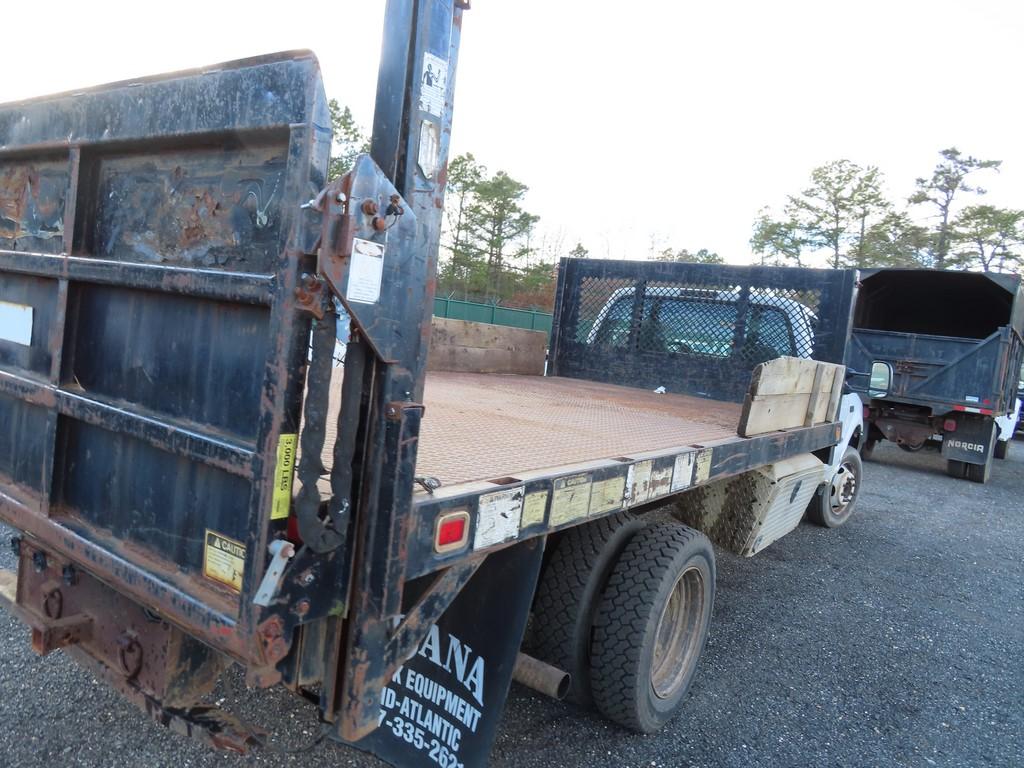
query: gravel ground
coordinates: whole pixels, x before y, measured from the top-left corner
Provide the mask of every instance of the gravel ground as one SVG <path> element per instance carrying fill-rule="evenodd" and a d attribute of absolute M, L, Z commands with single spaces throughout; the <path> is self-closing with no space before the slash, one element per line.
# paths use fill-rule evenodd
<path fill-rule="evenodd" d="M 1024 443 L 1017 442 L 1009 460 L 998 463 L 987 487 L 949 479 L 937 453 L 906 454 L 884 444 L 866 467 L 866 485 L 856 517 L 836 532 L 805 525 L 749 561 L 720 553 L 715 618 L 702 664 L 681 714 L 656 736 L 640 736 L 622 731 L 593 716 L 514 687 L 492 757 L 494 766 L 1024 766 L 1024 566 L 1019 545 L 1024 538 Z M 0 764 L 11 766 L 239 766 L 243 765 L 378 766 L 377 761 L 328 743 L 297 757 L 265 752 L 249 760 L 210 752 L 154 725 L 59 653 L 37 659 L 29 649 L 26 629 L 0 611 Z M 283 746 L 309 740 L 317 727 L 311 710 L 282 692 L 245 693 L 238 685 L 220 694 L 246 719 L 281 734 Z M 11 568 L 13 560 L 4 549 L 0 565 Z"/>

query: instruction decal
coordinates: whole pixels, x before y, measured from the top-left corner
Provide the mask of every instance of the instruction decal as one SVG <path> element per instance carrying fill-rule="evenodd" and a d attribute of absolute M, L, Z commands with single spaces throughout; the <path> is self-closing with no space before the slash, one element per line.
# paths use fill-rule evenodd
<path fill-rule="evenodd" d="M 484 548 L 516 538 L 519 534 L 525 490 L 522 486 L 509 490 L 505 490 L 481 496 L 479 500 L 478 513 L 474 542 L 474 549 Z"/>
<path fill-rule="evenodd" d="M 527 494 L 525 498 L 521 522 L 521 527 L 524 528 L 544 523 L 549 493 L 547 490 L 540 491 Z"/>
<path fill-rule="evenodd" d="M 237 591 L 241 592 L 246 556 L 246 546 L 240 542 L 208 529 L 205 533 L 205 540 L 203 570 L 205 577 L 223 584 Z"/>
<path fill-rule="evenodd" d="M 419 147 L 417 157 L 418 164 L 424 176 L 429 179 L 433 179 L 440 165 L 440 136 L 438 124 L 428 120 L 422 120 L 419 138 Z"/>
<path fill-rule="evenodd" d="M 652 470 L 650 482 L 650 491 L 649 498 L 653 499 L 670 493 L 673 470 L 673 466 L 667 466 Z"/>
<path fill-rule="evenodd" d="M 676 492 L 688 488 L 692 483 L 696 453 L 694 452 L 681 454 L 676 456 L 673 469 L 673 473 L 671 485 L 671 491 Z"/>
<path fill-rule="evenodd" d="M 352 256 L 351 255 L 346 295 L 347 301 L 368 304 L 375 304 L 380 300 L 385 249 L 383 244 L 354 237 Z"/>
<path fill-rule="evenodd" d="M 440 118 L 443 114 L 448 75 L 448 62 L 430 52 L 424 52 L 423 67 L 421 77 L 420 102 L 420 110 Z"/>
<path fill-rule="evenodd" d="M 627 506 L 632 506 L 646 502 L 650 495 L 650 486 L 653 463 L 652 459 L 630 465 L 627 475 L 626 490 L 626 496 Z"/>
<path fill-rule="evenodd" d="M 593 482 L 590 503 L 589 515 L 599 515 L 622 508 L 625 488 L 625 477 L 620 476 Z"/>
<path fill-rule="evenodd" d="M 0 340 L 6 341 L 25 346 L 31 346 L 34 315 L 33 307 L 4 301 L 0 301 Z"/>
<path fill-rule="evenodd" d="M 694 477 L 693 484 L 698 484 L 707 481 L 710 475 L 711 468 L 712 452 L 712 448 L 704 448 L 696 455 Z"/>
<path fill-rule="evenodd" d="M 556 479 L 553 484 L 553 491 L 549 521 L 549 526 L 557 526 L 588 516 L 592 483 L 590 474 L 584 473 Z"/>
<path fill-rule="evenodd" d="M 292 497 L 293 477 L 298 434 L 282 434 L 278 440 L 277 461 L 275 469 L 275 483 L 272 498 L 272 505 L 271 520 L 277 520 L 289 518 Z"/>

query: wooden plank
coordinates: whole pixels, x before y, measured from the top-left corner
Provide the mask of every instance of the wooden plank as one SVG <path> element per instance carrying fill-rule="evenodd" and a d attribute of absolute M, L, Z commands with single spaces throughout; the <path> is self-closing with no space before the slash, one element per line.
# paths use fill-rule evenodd
<path fill-rule="evenodd" d="M 770 432 L 825 423 L 833 420 L 841 391 L 845 368 L 839 365 L 797 358 L 779 358 L 760 365 L 752 375 L 751 386 L 744 403 L 738 433 L 741 437 L 750 437 Z"/>
<path fill-rule="evenodd" d="M 831 388 L 831 377 L 823 374 L 823 379 L 816 376 L 816 371 L 822 367 L 826 369 L 844 367 L 838 365 L 800 358 L 781 357 L 758 366 L 760 373 L 755 369 L 757 393 L 763 395 L 811 393 L 817 381 L 820 390 L 827 393 Z"/>
<path fill-rule="evenodd" d="M 846 370 L 844 366 L 836 366 L 833 378 L 832 390 L 827 413 L 827 419 L 836 419 L 838 414 L 839 402 L 842 396 L 843 385 L 845 384 Z"/>
<path fill-rule="evenodd" d="M 814 376 L 810 396 L 808 400 L 804 424 L 806 426 L 812 426 L 815 420 L 815 414 L 820 394 L 824 368 L 821 366 L 815 366 Z"/>
<path fill-rule="evenodd" d="M 547 333 L 490 324 L 434 317 L 432 325 L 431 343 L 428 359 L 428 371 L 442 371 L 472 373 L 492 373 L 534 375 L 543 375 L 547 344 Z"/>

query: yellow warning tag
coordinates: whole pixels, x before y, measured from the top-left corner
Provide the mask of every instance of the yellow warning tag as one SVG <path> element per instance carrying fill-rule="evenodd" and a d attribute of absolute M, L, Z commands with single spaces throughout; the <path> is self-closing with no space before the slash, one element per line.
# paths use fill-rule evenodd
<path fill-rule="evenodd" d="M 207 529 L 205 545 L 203 570 L 206 577 L 231 587 L 237 591 L 241 591 L 245 563 L 246 547 L 242 543 Z"/>
<path fill-rule="evenodd" d="M 271 520 L 288 519 L 292 495 L 293 473 L 297 443 L 297 434 L 282 434 L 279 439 L 275 472 L 275 481 L 272 499 Z"/>

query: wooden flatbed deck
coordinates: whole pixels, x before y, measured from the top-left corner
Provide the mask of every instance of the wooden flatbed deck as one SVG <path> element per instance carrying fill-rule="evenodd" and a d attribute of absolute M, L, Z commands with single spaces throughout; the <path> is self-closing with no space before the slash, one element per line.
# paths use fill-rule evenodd
<path fill-rule="evenodd" d="M 427 374 L 425 397 L 426 411 L 422 425 L 416 474 L 437 477 L 446 486 L 479 480 L 491 480 L 531 470 L 538 470 L 678 446 L 735 437 L 742 405 L 675 394 L 664 394 L 576 379 L 535 376 L 433 372 Z"/>

